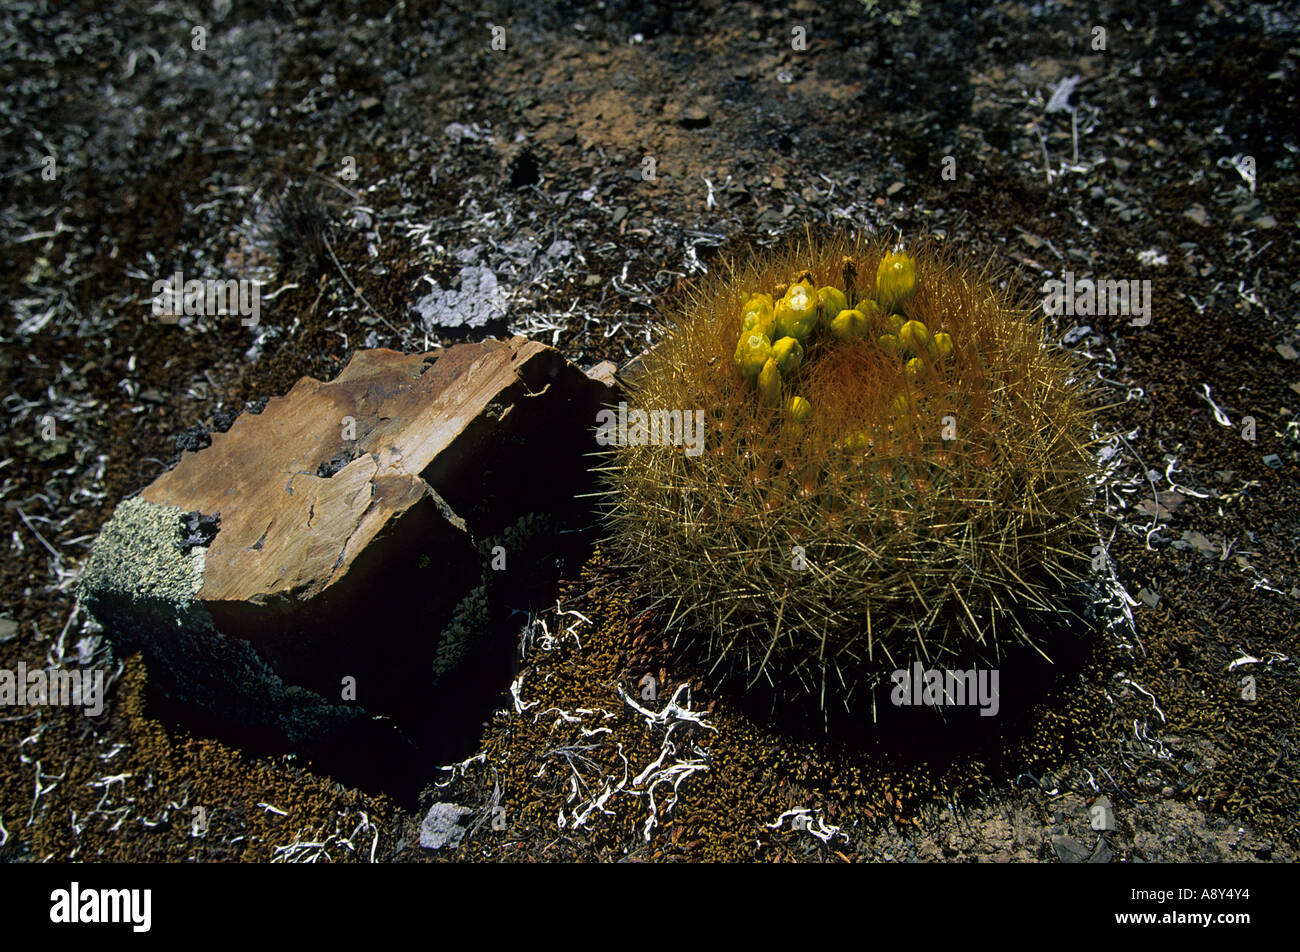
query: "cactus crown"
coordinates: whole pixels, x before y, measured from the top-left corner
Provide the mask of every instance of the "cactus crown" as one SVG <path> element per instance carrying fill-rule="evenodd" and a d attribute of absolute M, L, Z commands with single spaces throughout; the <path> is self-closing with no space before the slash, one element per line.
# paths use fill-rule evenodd
<path fill-rule="evenodd" d="M 1067 582 L 1081 574 L 1087 558 L 1078 538 L 1092 494 L 1091 399 L 1073 356 L 1050 345 L 1042 317 L 933 239 L 918 241 L 901 254 L 861 236 L 806 237 L 704 277 L 672 318 L 628 396 L 630 406 L 647 410 L 705 411 L 704 454 L 692 457 L 675 445 L 618 445 L 606 451 L 607 512 L 616 551 L 664 606 L 670 627 L 687 634 L 717 674 L 733 673 L 849 709 L 892 670 L 918 660 L 937 665 L 956 657 L 997 657 L 999 638 L 1035 643 L 1035 612 L 1059 612 L 1067 603 Z"/>

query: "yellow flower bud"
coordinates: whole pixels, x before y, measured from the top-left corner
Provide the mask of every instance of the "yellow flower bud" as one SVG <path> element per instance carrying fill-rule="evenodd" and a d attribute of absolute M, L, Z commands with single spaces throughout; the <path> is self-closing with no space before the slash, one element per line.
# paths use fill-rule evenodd
<path fill-rule="evenodd" d="M 817 318 L 817 299 L 809 285 L 798 283 L 793 285 L 775 306 L 777 335 L 795 337 L 801 344 L 806 342 L 816 324 Z"/>
<path fill-rule="evenodd" d="M 774 343 L 772 349 L 772 357 L 784 379 L 793 376 L 798 369 L 804 356 L 804 348 L 795 337 L 783 337 Z"/>
<path fill-rule="evenodd" d="M 779 405 L 780 401 L 782 380 L 780 372 L 774 360 L 768 359 L 761 369 L 758 378 L 758 391 L 761 401 L 766 404 L 774 406 Z"/>
<path fill-rule="evenodd" d="M 918 357 L 913 357 L 906 362 L 905 367 L 905 371 L 911 379 L 916 380 L 924 378 L 927 372 L 927 365 Z"/>
<path fill-rule="evenodd" d="M 953 356 L 954 351 L 954 346 L 950 335 L 946 333 L 941 332 L 934 335 L 933 340 L 933 351 L 940 360 L 945 360 Z"/>
<path fill-rule="evenodd" d="M 910 298 L 916 291 L 916 272 L 914 259 L 904 253 L 892 253 L 885 256 L 881 261 L 877 271 L 877 296 L 880 304 L 888 309 L 893 309 Z"/>
<path fill-rule="evenodd" d="M 878 342 L 890 356 L 897 356 L 899 349 L 899 342 L 896 336 L 892 334 L 887 334 L 879 337 Z"/>
<path fill-rule="evenodd" d="M 820 321 L 828 326 L 834 318 L 843 310 L 847 308 L 847 301 L 843 292 L 832 286 L 826 286 L 818 289 L 817 296 L 819 307 Z"/>
<path fill-rule="evenodd" d="M 771 338 L 775 328 L 774 304 L 771 297 L 765 294 L 753 294 L 742 308 L 742 331 L 750 332 L 756 330 Z"/>
<path fill-rule="evenodd" d="M 874 300 L 865 298 L 858 301 L 854 309 L 860 312 L 866 319 L 868 328 L 873 331 L 886 329 L 886 322 L 884 313 Z"/>
<path fill-rule="evenodd" d="M 911 401 L 906 393 L 898 393 L 892 401 L 892 407 L 895 412 L 901 415 L 907 413 L 911 406 Z"/>
<path fill-rule="evenodd" d="M 840 311 L 831 323 L 830 328 L 832 335 L 840 340 L 860 339 L 865 338 L 868 332 L 867 320 L 861 312 L 855 309 L 846 309 Z"/>
<path fill-rule="evenodd" d="M 790 415 L 794 422 L 801 425 L 806 423 L 812 418 L 812 407 L 808 400 L 801 396 L 796 396 L 791 399 L 788 405 Z"/>
<path fill-rule="evenodd" d="M 735 360 L 747 380 L 752 383 L 756 380 L 765 364 L 771 357 L 772 352 L 771 343 L 766 335 L 758 332 L 742 334 L 735 351 Z"/>
<path fill-rule="evenodd" d="M 897 334 L 900 345 L 908 352 L 912 354 L 921 354 L 929 345 L 931 336 L 928 330 L 922 322 L 914 320 L 908 320 L 902 327 Z"/>

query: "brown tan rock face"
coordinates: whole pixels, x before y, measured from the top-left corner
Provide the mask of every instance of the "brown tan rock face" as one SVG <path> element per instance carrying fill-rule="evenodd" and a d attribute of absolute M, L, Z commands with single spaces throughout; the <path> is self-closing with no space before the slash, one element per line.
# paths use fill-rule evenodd
<path fill-rule="evenodd" d="M 399 719 L 408 737 L 437 732 L 437 714 L 463 704 L 470 676 L 435 682 L 430 665 L 446 671 L 463 653 L 454 640 L 475 641 L 484 606 L 544 551 L 520 527 L 523 516 L 556 516 L 556 526 L 583 512 L 575 497 L 587 488 L 596 411 L 609 396 L 608 384 L 585 375 L 550 347 L 520 338 L 460 345 L 432 354 L 410 355 L 384 350 L 358 352 L 334 381 L 303 378 L 285 396 L 270 399 L 260 414 L 244 413 L 206 449 L 188 453 L 101 533 L 83 580 L 83 596 L 120 649 L 143 651 L 164 696 L 182 706 L 196 706 L 212 722 L 233 724 L 250 745 L 275 748 L 274 738 L 321 753 L 337 719 L 352 731 L 378 711 Z M 194 512 L 220 514 L 218 531 L 205 548 L 185 539 L 179 517 Z M 484 563 L 490 547 L 502 543 L 507 571 L 493 573 Z"/>
<path fill-rule="evenodd" d="M 508 477 L 498 487 L 476 482 L 488 473 L 505 478 L 502 467 L 537 465 L 538 459 L 511 458 L 527 437 L 509 418 L 513 414 L 540 422 L 530 403 L 544 404 L 549 426 L 581 428 L 584 411 L 600 399 L 600 388 L 543 344 L 519 339 L 456 346 L 436 357 L 383 350 L 359 352 L 336 379 L 325 383 L 304 377 L 286 396 L 270 400 L 261 414 L 242 414 L 227 433 L 213 433 L 211 447 L 184 456 L 178 465 L 143 491 L 146 501 L 209 513 L 221 511 L 221 530 L 207 553 L 201 600 L 263 602 L 281 595 L 308 601 L 345 579 L 374 539 L 415 506 L 453 498 L 452 510 L 475 508 L 475 499 L 518 488 Z M 316 473 L 338 452 L 356 457 L 327 479 Z M 532 450 L 547 454 L 548 432 L 536 432 Z M 489 517 L 478 528 L 492 529 Z"/>

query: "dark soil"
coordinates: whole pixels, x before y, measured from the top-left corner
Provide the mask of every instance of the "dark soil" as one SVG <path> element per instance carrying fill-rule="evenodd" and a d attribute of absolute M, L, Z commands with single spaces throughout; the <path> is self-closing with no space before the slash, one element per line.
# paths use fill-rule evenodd
<path fill-rule="evenodd" d="M 0 859 L 418 861 L 420 807 L 450 799 L 505 822 L 479 824 L 456 859 L 1294 860 L 1300 847 L 1300 773 L 1293 748 L 1300 693 L 1296 560 L 1300 531 L 1300 282 L 1296 282 L 1298 20 L 1291 4 L 995 4 L 844 2 L 556 5 L 388 3 L 213 4 L 208 23 L 191 23 L 183 5 L 75 3 L 55 9 L 17 0 L 0 12 L 4 171 L 0 173 L 0 293 L 6 301 L 0 383 L 9 424 L 0 435 L 0 489 L 5 517 L 3 665 L 95 664 L 114 674 L 102 718 L 58 708 L 0 710 Z M 692 274 L 809 226 L 934 232 L 1034 285 L 1059 274 L 1152 281 L 1152 323 L 1137 328 L 1123 315 L 1060 320 L 1114 396 L 1100 426 L 1120 434 L 1106 535 L 1118 582 L 1134 598 L 1133 622 L 1097 632 L 1079 658 L 1043 674 L 1045 689 L 990 744 L 903 750 L 810 737 L 705 686 L 636 600 L 635 582 L 595 556 L 563 598 L 591 623 L 527 656 L 520 712 L 504 686 L 481 751 L 416 805 L 349 789 L 292 758 L 254 758 L 157 716 L 139 658 L 115 659 L 73 602 L 74 575 L 111 509 L 205 437 L 307 375 L 328 379 L 362 346 L 415 350 L 490 333 L 521 333 L 558 346 L 579 365 L 634 358 Z M 237 315 L 154 318 L 152 283 L 174 273 L 264 280 L 260 324 L 244 328 Z M 689 704 L 711 725 L 676 728 L 674 761 L 704 765 L 626 785 L 583 815 L 605 787 L 641 774 L 664 750 L 664 733 L 620 699 L 651 672 L 665 692 L 694 681 Z M 448 288 L 467 263 L 492 270 L 504 295 L 505 312 L 484 328 L 426 329 L 414 307 L 433 281 Z M 1113 805 L 1116 830 L 1093 830 L 1089 808 L 1103 794 Z M 777 819 L 802 807 L 826 840 Z M 1078 76 L 1064 108 L 1046 111 L 1060 82 Z M 505 26 L 506 49 L 492 49 L 493 26 Z"/>

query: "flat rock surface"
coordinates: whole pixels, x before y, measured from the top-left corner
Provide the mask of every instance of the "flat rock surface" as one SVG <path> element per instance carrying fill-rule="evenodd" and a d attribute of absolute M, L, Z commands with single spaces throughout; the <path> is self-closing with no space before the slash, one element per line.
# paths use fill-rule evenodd
<path fill-rule="evenodd" d="M 264 601 L 275 595 L 309 600 L 346 577 L 358 557 L 391 521 L 425 497 L 464 496 L 470 487 L 454 485 L 451 465 L 430 469 L 441 453 L 465 464 L 475 437 L 468 428 L 493 407 L 494 420 L 518 400 L 536 399 L 559 375 L 563 358 L 540 343 L 518 339 L 458 345 L 434 355 L 409 355 L 387 350 L 357 352 L 340 375 L 327 383 L 304 377 L 285 397 L 272 398 L 260 414 L 242 414 L 226 433 L 213 433 L 211 446 L 197 453 L 185 453 L 177 466 L 143 490 L 146 501 L 221 515 L 220 530 L 208 551 L 200 598 L 206 601 Z M 327 479 L 316 474 L 338 452 L 354 458 Z M 590 400 L 594 387 L 571 397 Z M 576 371 L 565 377 L 569 385 L 581 378 Z"/>

